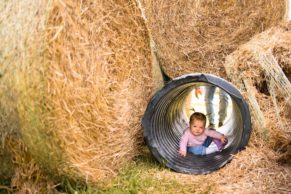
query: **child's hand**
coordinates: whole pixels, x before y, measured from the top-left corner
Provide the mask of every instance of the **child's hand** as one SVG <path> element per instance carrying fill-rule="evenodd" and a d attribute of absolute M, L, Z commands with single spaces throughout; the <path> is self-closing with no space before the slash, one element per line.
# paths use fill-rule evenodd
<path fill-rule="evenodd" d="M 186 152 L 182 151 L 179 151 L 179 155 L 183 157 L 186 157 Z"/>
<path fill-rule="evenodd" d="M 224 135 L 222 135 L 222 137 L 220 139 L 221 143 L 225 143 L 226 141 L 226 139 Z"/>

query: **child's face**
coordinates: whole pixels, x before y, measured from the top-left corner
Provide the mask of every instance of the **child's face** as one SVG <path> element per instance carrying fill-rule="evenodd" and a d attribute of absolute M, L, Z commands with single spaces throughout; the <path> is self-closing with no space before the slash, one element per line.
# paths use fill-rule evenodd
<path fill-rule="evenodd" d="M 205 122 L 201 120 L 197 120 L 195 118 L 191 124 L 190 122 L 190 129 L 193 135 L 198 136 L 202 134 L 203 134 L 203 133 L 205 129 Z"/>

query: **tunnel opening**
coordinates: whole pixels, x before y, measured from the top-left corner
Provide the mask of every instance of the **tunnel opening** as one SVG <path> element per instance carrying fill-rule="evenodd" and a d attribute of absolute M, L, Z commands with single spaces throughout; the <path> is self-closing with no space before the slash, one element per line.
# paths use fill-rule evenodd
<path fill-rule="evenodd" d="M 208 74 L 188 74 L 170 81 L 159 91 L 153 96 L 145 112 L 142 122 L 145 140 L 151 152 L 156 159 L 171 169 L 178 172 L 194 174 L 205 174 L 213 171 L 223 166 L 232 159 L 233 155 L 242 149 L 247 145 L 250 136 L 251 128 L 251 120 L 248 106 L 240 93 L 235 87 L 228 82 L 216 76 Z M 208 116 L 207 126 L 210 124 L 209 114 L 207 110 L 211 100 L 207 99 L 207 95 L 200 97 L 195 96 L 194 91 L 198 87 L 205 91 L 211 87 L 215 87 L 215 92 L 211 103 L 214 107 L 215 113 L 210 113 L 216 115 L 215 120 L 219 120 L 220 92 L 224 92 L 228 102 L 226 109 L 227 114 L 222 126 L 217 126 L 216 130 L 226 135 L 229 141 L 224 150 L 203 156 L 188 154 L 185 158 L 178 155 L 180 137 L 188 126 L 190 114 L 194 112 L 202 112 Z"/>

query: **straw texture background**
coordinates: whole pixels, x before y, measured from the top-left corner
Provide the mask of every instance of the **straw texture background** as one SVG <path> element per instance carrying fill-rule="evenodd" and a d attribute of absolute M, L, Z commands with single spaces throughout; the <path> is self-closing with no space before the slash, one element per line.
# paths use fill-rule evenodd
<path fill-rule="evenodd" d="M 233 160 L 223 168 L 208 175 L 194 176 L 176 173 L 163 168 L 153 168 L 146 172 L 141 172 L 138 176 L 150 175 L 151 179 L 157 181 L 166 180 L 170 183 L 174 180 L 186 185 L 193 185 L 196 192 L 214 191 L 218 193 L 290 193 L 291 168 L 290 163 L 290 74 L 291 70 L 290 23 L 277 25 L 285 14 L 285 1 L 273 0 L 269 1 L 263 0 L 212 1 L 208 0 L 192 1 L 158 1 L 142 0 L 150 33 L 156 44 L 150 50 L 148 33 L 139 9 L 135 1 L 117 0 L 113 1 L 35 0 L 11 1 L 0 1 L 0 43 L 6 46 L 0 47 L 0 164 L 8 168 L 0 168 L 0 176 L 12 180 L 7 191 L 23 193 L 46 193 L 53 190 L 63 176 L 82 183 L 97 184 L 104 181 L 110 181 L 123 166 L 138 154 L 142 139 L 140 120 L 150 96 L 161 83 L 159 68 L 151 65 L 159 62 L 167 74 L 172 77 L 192 72 L 204 72 L 222 76 L 238 87 L 248 102 L 252 111 L 253 132 L 247 149 L 235 155 Z M 157 52 L 158 62 L 152 56 Z M 266 31 L 269 26 L 277 26 Z M 263 31 L 260 35 L 252 36 Z"/>
<path fill-rule="evenodd" d="M 252 111 L 259 136 L 268 142 L 269 147 L 277 151 L 280 155 L 280 161 L 290 163 L 291 159 L 291 144 L 290 127 L 291 123 L 290 110 L 291 106 L 290 102 L 291 96 L 291 56 L 291 23 L 290 21 L 270 29 L 256 36 L 250 41 L 244 45 L 240 46 L 239 49 L 227 57 L 225 67 L 231 80 L 241 91 L 245 92 L 245 96 L 249 101 Z"/>
<path fill-rule="evenodd" d="M 155 40 L 158 57 L 161 65 L 166 74 L 173 78 L 187 73 L 200 72 L 210 73 L 224 77 L 226 76 L 223 64 L 225 57 L 236 49 L 239 45 L 247 42 L 254 35 L 265 30 L 269 27 L 277 24 L 282 20 L 285 15 L 286 9 L 286 0 L 258 0 L 254 1 L 250 0 L 188 0 L 141 0 L 147 20 L 147 24 L 152 34 L 154 42 Z"/>

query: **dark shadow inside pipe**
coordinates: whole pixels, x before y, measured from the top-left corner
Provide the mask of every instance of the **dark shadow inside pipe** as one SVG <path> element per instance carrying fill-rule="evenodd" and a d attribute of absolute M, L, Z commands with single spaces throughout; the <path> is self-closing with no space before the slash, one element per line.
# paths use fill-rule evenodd
<path fill-rule="evenodd" d="M 168 167 L 176 171 L 180 172 L 196 174 L 204 174 L 215 170 L 226 164 L 231 159 L 233 154 L 242 149 L 248 142 L 251 127 L 249 110 L 240 93 L 230 84 L 220 78 L 207 74 L 191 74 L 171 81 L 152 98 L 145 113 L 143 120 L 144 133 L 145 139 L 151 151 L 157 160 L 163 163 Z M 222 126 L 216 125 L 216 130 L 226 135 L 229 141 L 224 150 L 203 156 L 188 154 L 185 158 L 178 155 L 179 143 L 181 137 L 184 131 L 189 125 L 189 116 L 195 111 L 207 114 L 207 126 L 210 122 L 210 115 L 214 115 L 216 124 L 219 120 L 219 110 L 222 106 L 220 104 L 222 91 L 225 95 L 227 100 L 227 104 L 224 108 L 227 114 Z M 211 88 L 215 88 L 213 99 L 209 99 L 207 92 Z M 198 87 L 203 91 L 201 97 L 197 97 L 193 94 Z M 207 113 L 207 108 L 211 103 L 214 108 L 211 114 Z"/>

